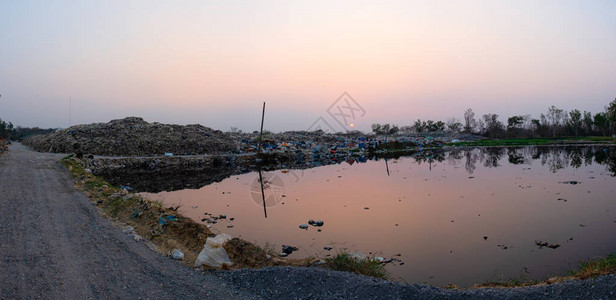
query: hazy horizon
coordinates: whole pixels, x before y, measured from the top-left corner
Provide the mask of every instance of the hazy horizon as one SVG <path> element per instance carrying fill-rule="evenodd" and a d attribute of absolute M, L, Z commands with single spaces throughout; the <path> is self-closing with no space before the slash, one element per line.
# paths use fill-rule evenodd
<path fill-rule="evenodd" d="M 551 105 L 567 110 L 576 109 L 599 112 L 616 97 L 616 2 L 610 1 L 432 1 L 428 3 L 417 1 L 315 1 L 307 2 L 273 1 L 260 2 L 150 1 L 0 1 L 0 119 L 22 126 L 52 128 L 69 126 L 69 99 L 71 99 L 71 124 L 102 122 L 136 115 L 149 122 L 199 124 L 226 131 L 232 126 L 248 132 L 259 128 L 262 101 L 267 101 L 266 129 L 274 131 L 306 130 L 321 116 L 333 127 L 338 126 L 327 111 L 345 90 L 361 108 L 353 122 L 357 130 L 368 131 L 372 123 L 391 123 L 408 126 L 416 119 L 446 120 L 452 117 L 462 119 L 464 110 L 471 107 L 477 115 L 496 112 L 504 121 L 509 116 L 530 114 L 536 118 Z"/>

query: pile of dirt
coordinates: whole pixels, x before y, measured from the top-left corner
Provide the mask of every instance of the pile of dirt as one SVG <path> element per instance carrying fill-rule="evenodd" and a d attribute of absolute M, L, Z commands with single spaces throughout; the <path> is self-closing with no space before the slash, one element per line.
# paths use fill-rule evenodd
<path fill-rule="evenodd" d="M 200 125 L 176 125 L 155 123 L 149 123 L 138 117 L 128 117 L 123 119 L 113 120 L 107 123 L 101 123 L 78 125 L 49 134 L 31 137 L 24 140 L 23 143 L 38 151 L 44 152 L 67 153 L 81 153 L 99 155 L 122 156 L 136 156 L 159 155 L 166 153 L 177 155 L 206 154 L 226 153 L 236 148 L 234 143 L 228 134 Z"/>

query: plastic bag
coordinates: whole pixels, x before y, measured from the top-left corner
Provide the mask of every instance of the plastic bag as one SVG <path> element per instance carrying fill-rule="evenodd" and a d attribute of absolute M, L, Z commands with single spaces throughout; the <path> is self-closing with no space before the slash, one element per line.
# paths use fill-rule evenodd
<path fill-rule="evenodd" d="M 221 268 L 225 264 L 229 266 L 233 265 L 226 251 L 222 246 L 226 241 L 231 239 L 231 236 L 224 234 L 220 234 L 213 238 L 208 237 L 205 244 L 203 249 L 198 256 L 195 262 L 195 267 L 205 265 L 216 268 Z"/>

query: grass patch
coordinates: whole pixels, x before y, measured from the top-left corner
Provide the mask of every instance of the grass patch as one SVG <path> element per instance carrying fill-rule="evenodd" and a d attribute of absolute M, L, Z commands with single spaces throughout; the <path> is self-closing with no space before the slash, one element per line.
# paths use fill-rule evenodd
<path fill-rule="evenodd" d="M 341 271 L 353 272 L 359 274 L 370 276 L 383 279 L 387 279 L 387 274 L 382 264 L 370 259 L 358 259 L 353 257 L 347 253 L 338 253 L 335 257 L 326 259 L 326 265 L 331 269 Z"/>
<path fill-rule="evenodd" d="M 509 288 L 518 287 L 533 286 L 541 283 L 540 281 L 521 278 L 515 278 L 511 279 L 502 281 L 486 282 L 482 284 L 477 284 L 472 287 L 474 288 Z"/>
<path fill-rule="evenodd" d="M 595 143 L 608 144 L 612 144 L 616 143 L 616 138 L 608 137 L 596 137 L 572 137 L 550 138 L 533 138 L 511 139 L 490 139 L 468 142 L 450 143 L 449 146 L 516 146 L 539 145 L 551 145 L 574 144 L 591 144 Z"/>
<path fill-rule="evenodd" d="M 475 285 L 474 288 L 483 288 L 498 287 L 502 288 L 530 286 L 537 285 L 551 284 L 568 280 L 578 279 L 582 280 L 599 276 L 604 275 L 612 274 L 616 273 L 616 253 L 612 253 L 605 257 L 599 257 L 580 263 L 578 270 L 571 271 L 565 276 L 557 276 L 542 281 L 532 280 L 527 280 L 522 278 L 518 278 L 497 282 L 488 282 L 481 284 Z"/>
<path fill-rule="evenodd" d="M 610 253 L 607 257 L 603 257 L 592 259 L 586 262 L 581 263 L 578 271 L 572 273 L 572 275 L 576 277 L 581 279 L 585 279 L 594 277 L 602 275 L 612 274 L 616 273 L 616 253 Z"/>

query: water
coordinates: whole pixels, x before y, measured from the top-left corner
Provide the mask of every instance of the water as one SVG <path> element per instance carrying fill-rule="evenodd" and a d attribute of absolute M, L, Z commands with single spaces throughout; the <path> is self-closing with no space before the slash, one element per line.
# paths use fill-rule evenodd
<path fill-rule="evenodd" d="M 265 180 L 266 211 L 263 206 L 257 171 L 233 177 L 195 190 L 189 189 L 145 195 L 154 200 L 161 200 L 168 205 L 181 205 L 179 212 L 200 222 L 209 213 L 215 216 L 225 214 L 228 218 L 213 225 L 213 231 L 239 237 L 262 246 L 269 245 L 279 252 L 282 244 L 297 246 L 300 250 L 289 257 L 300 258 L 311 256 L 327 257 L 341 251 L 366 253 L 396 260 L 385 267 L 393 279 L 411 283 L 428 283 L 439 287 L 451 283 L 461 286 L 516 278 L 539 279 L 561 274 L 576 267 L 579 261 L 616 251 L 616 148 L 596 147 L 550 147 L 488 148 L 440 152 L 396 159 L 368 160 L 365 164 L 355 161 L 303 170 L 280 170 L 261 173 Z M 302 230 L 298 226 L 310 220 L 324 220 L 324 226 Z M 556 249 L 536 246 L 536 240 L 561 245 Z M 324 250 L 325 246 L 334 248 L 330 251 Z"/>

